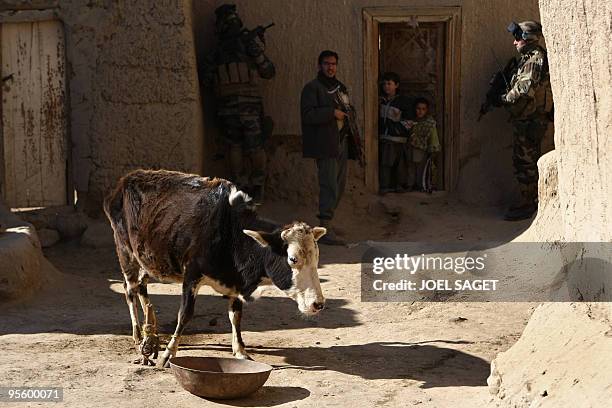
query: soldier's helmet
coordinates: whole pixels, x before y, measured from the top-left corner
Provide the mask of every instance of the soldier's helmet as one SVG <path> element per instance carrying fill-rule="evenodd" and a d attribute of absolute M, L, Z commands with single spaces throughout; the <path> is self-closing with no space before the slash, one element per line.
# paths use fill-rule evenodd
<path fill-rule="evenodd" d="M 513 22 L 506 28 L 514 37 L 517 41 L 524 40 L 528 42 L 534 41 L 538 41 L 542 34 L 542 28 L 541 24 L 535 21 L 526 21 L 519 23 Z"/>
<path fill-rule="evenodd" d="M 237 13 L 235 4 L 225 4 L 215 9 L 216 19 L 216 33 L 220 36 L 227 36 L 238 35 L 242 29 L 243 24 Z"/>

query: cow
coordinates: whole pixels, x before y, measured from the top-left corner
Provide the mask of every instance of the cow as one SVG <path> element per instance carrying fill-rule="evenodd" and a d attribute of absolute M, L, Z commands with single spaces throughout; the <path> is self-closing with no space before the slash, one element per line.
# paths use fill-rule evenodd
<path fill-rule="evenodd" d="M 250 359 L 241 336 L 240 324 L 244 302 L 251 301 L 253 292 L 261 285 L 275 285 L 295 301 L 301 313 L 310 316 L 318 314 L 324 307 L 325 301 L 322 292 L 317 269 L 319 257 L 317 242 L 327 231 L 322 227 L 310 227 L 306 223 L 297 221 L 282 227 L 258 216 L 251 198 L 229 181 L 219 178 L 211 178 L 167 170 L 136 170 L 122 177 L 115 188 L 104 200 L 104 210 L 113 229 L 117 255 L 124 278 L 124 290 L 132 324 L 132 338 L 143 355 L 142 364 L 150 363 L 149 355 L 157 356 L 157 330 L 155 313 L 147 292 L 147 284 L 150 278 L 163 282 L 182 283 L 182 294 L 176 328 L 157 366 L 168 367 L 170 358 L 176 355 L 181 334 L 193 315 L 196 296 L 201 285 L 207 285 L 229 299 L 228 312 L 232 327 L 232 353 L 237 358 Z M 145 335 L 141 335 L 136 297 L 143 308 Z"/>

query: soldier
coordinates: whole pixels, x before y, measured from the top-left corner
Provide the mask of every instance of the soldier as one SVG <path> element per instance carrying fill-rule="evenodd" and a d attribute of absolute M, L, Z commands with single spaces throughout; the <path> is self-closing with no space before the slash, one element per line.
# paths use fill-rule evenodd
<path fill-rule="evenodd" d="M 505 106 L 510 114 L 513 127 L 513 163 L 515 174 L 520 185 L 521 199 L 519 203 L 510 207 L 505 215 L 505 219 L 511 221 L 530 218 L 537 210 L 537 190 L 538 174 L 537 161 L 541 155 L 540 144 L 545 134 L 553 107 L 546 50 L 538 44 L 542 31 L 541 25 L 534 21 L 527 21 L 517 24 L 513 22 L 508 26 L 508 30 L 514 37 L 514 44 L 520 55 L 517 70 L 511 78 L 507 92 L 501 96 L 501 104 Z"/>
<path fill-rule="evenodd" d="M 217 101 L 217 114 L 222 130 L 223 138 L 228 147 L 231 176 L 232 180 L 252 195 L 256 203 L 262 203 L 266 173 L 266 154 L 264 148 L 265 137 L 271 132 L 272 125 L 271 118 L 263 116 L 263 102 L 257 84 L 258 78 L 271 79 L 275 74 L 275 67 L 264 53 L 263 27 L 251 32 L 243 28 L 243 24 L 237 13 L 235 5 L 224 4 L 215 10 L 216 24 L 217 46 L 204 65 L 203 81 L 205 85 L 213 85 Z M 244 173 L 243 156 L 249 156 L 251 163 L 250 175 Z"/>

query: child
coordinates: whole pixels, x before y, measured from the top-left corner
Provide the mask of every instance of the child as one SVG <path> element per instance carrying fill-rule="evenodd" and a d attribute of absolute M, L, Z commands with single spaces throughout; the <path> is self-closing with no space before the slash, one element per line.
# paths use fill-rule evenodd
<path fill-rule="evenodd" d="M 407 175 L 408 145 L 408 139 L 409 135 L 407 117 L 410 113 L 410 103 L 407 97 L 399 95 L 398 89 L 400 82 L 399 75 L 392 72 L 384 73 L 382 87 L 383 94 L 379 102 L 379 119 L 378 123 L 379 133 L 380 193 L 385 194 L 392 191 L 401 192 L 407 191 L 409 186 Z"/>
<path fill-rule="evenodd" d="M 415 114 L 416 118 L 412 125 L 410 132 L 410 144 L 411 148 L 409 152 L 408 175 L 409 182 L 420 190 L 425 188 L 422 184 L 422 176 L 424 167 L 427 160 L 427 156 L 435 154 L 441 150 L 436 127 L 436 121 L 429 114 L 429 103 L 427 99 L 423 98 L 418 98 L 415 102 Z"/>

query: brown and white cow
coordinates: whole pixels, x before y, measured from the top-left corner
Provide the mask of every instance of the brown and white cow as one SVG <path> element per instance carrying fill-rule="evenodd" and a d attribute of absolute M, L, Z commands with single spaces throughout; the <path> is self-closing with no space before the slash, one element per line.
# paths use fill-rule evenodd
<path fill-rule="evenodd" d="M 232 326 L 232 351 L 237 358 L 248 358 L 241 336 L 240 325 L 243 303 L 252 299 L 251 295 L 259 285 L 272 283 L 296 301 L 299 310 L 306 315 L 314 315 L 323 309 L 325 301 L 321 289 L 317 269 L 319 257 L 317 240 L 327 232 L 321 227 L 312 228 L 300 221 L 281 227 L 258 217 L 250 198 L 228 181 L 169 171 L 136 170 L 120 179 L 117 186 L 104 202 L 104 209 L 113 229 L 118 257 L 124 276 L 125 294 L 131 317 L 134 341 L 138 344 L 157 344 L 151 339 L 142 339 L 135 297 L 138 296 L 144 313 L 145 324 L 151 336 L 156 336 L 156 321 L 154 311 L 147 293 L 147 283 L 150 277 L 162 282 L 182 282 L 182 296 L 176 329 L 157 366 L 167 366 L 169 358 L 176 354 L 181 333 L 193 315 L 196 296 L 201 285 L 208 285 L 229 298 L 229 316 Z"/>

